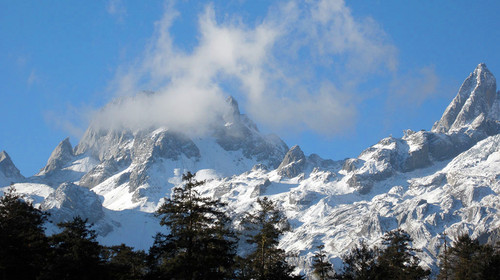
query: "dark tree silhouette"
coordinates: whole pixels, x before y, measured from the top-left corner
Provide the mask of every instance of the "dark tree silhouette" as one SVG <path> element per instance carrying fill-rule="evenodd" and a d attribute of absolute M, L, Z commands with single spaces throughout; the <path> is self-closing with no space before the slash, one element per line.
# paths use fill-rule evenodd
<path fill-rule="evenodd" d="M 333 266 L 329 261 L 327 258 L 326 252 L 322 249 L 324 249 L 324 245 L 321 245 L 317 247 L 318 251 L 315 254 L 313 258 L 313 273 L 317 278 L 321 280 L 334 279 L 333 277 L 335 273 Z"/>
<path fill-rule="evenodd" d="M 200 279 L 228 279 L 233 277 L 233 266 L 235 254 L 236 237 L 232 230 L 229 217 L 222 209 L 225 205 L 215 200 L 205 197 L 201 197 L 195 188 L 202 185 L 204 181 L 197 181 L 194 174 L 188 173 L 183 176 L 183 186 L 174 188 L 172 198 L 167 198 L 165 203 L 158 209 L 157 214 L 161 219 L 160 224 L 168 228 L 169 234 L 157 233 L 154 244 L 150 250 L 150 263 L 151 269 L 150 278 Z"/>
<path fill-rule="evenodd" d="M 77 216 L 72 221 L 59 223 L 58 226 L 63 231 L 50 237 L 50 243 L 52 250 L 46 270 L 42 274 L 42 279 L 86 279 L 90 280 L 105 279 L 103 252 L 103 248 L 96 240 L 96 232 L 90 229 L 92 225 L 87 224 L 87 220 Z"/>
<path fill-rule="evenodd" d="M 447 248 L 443 254 L 442 259 L 446 256 L 447 262 L 447 268 L 442 260 L 440 264 L 440 272 L 437 278 L 458 280 L 467 279 L 497 279 L 500 272 L 500 252 L 492 246 L 487 244 L 481 245 L 477 239 L 472 239 L 467 233 L 458 237 L 456 241 L 452 245 Z"/>
<path fill-rule="evenodd" d="M 347 254 L 342 257 L 344 264 L 342 272 L 337 277 L 337 279 L 354 280 L 354 279 L 361 280 L 376 279 L 376 274 L 377 270 L 376 266 L 377 264 L 376 259 L 379 252 L 377 248 L 373 249 L 368 247 L 363 241 L 359 245 L 351 249 Z"/>
<path fill-rule="evenodd" d="M 288 264 L 286 260 L 287 256 L 284 250 L 278 248 L 279 238 L 285 231 L 289 230 L 289 225 L 285 216 L 276 206 L 272 201 L 265 197 L 257 200 L 260 209 L 254 213 L 250 213 L 242 220 L 242 225 L 247 235 L 247 243 L 253 246 L 252 250 L 244 259 L 244 267 L 239 268 L 239 279 L 257 279 L 261 280 L 268 279 L 301 279 L 302 277 L 292 275 L 294 267 Z"/>
<path fill-rule="evenodd" d="M 125 280 L 136 280 L 143 279 L 147 272 L 147 264 L 146 266 L 147 254 L 143 251 L 134 251 L 132 247 L 122 244 L 117 246 L 107 247 L 104 250 L 104 257 L 106 261 L 106 274 L 108 279 Z"/>
<path fill-rule="evenodd" d="M 417 250 L 412 248 L 411 245 L 412 239 L 408 233 L 400 229 L 396 229 L 385 234 L 383 241 L 383 245 L 385 245 L 385 249 L 381 250 L 380 255 L 377 260 L 377 276 L 383 279 L 398 279 L 402 280 L 409 279 L 425 279 L 430 274 L 430 270 L 426 270 L 419 266 L 420 259 L 414 254 Z"/>
<path fill-rule="evenodd" d="M 47 219 L 47 214 L 33 207 L 32 203 L 24 201 L 20 195 L 15 193 L 15 189 L 11 187 L 0 199 L 0 275 L 1 279 L 35 279 L 38 275 L 44 265 L 48 251 L 48 246 L 46 237 L 44 231 L 44 224 Z"/>

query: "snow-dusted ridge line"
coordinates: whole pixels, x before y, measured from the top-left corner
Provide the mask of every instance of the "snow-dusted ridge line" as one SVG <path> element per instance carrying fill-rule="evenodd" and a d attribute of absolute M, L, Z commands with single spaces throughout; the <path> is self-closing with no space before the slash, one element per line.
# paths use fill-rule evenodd
<path fill-rule="evenodd" d="M 253 122 L 239 112 L 237 102 L 232 98 L 227 99 L 230 110 L 210 129 L 210 133 L 195 136 L 165 128 L 151 128 L 133 132 L 129 131 L 103 130 L 90 126 L 80 142 L 74 149 L 67 139 L 61 142 L 39 174 L 28 178 L 12 176 L 13 164 L 0 156 L 0 181 L 4 192 L 13 177 L 16 189 L 61 220 L 76 214 L 91 217 L 100 233 L 100 241 L 108 245 L 125 243 L 140 249 L 147 249 L 153 242 L 152 235 L 161 228 L 152 214 L 174 186 L 180 184 L 182 173 L 188 171 L 197 172 L 197 179 L 207 181 L 199 190 L 204 195 L 220 199 L 225 202 L 236 220 L 255 207 L 255 202 L 259 197 L 266 196 L 277 202 L 290 221 L 293 229 L 282 237 L 280 247 L 299 254 L 295 261 L 300 270 L 308 270 L 311 256 L 317 245 L 324 244 L 333 261 L 339 266 L 341 255 L 362 239 L 369 244 L 377 244 L 385 232 L 399 227 L 409 232 L 414 239 L 414 246 L 423 249 L 419 254 L 424 264 L 434 269 L 441 246 L 440 234 L 445 231 L 451 239 L 462 232 L 486 241 L 500 226 L 500 184 L 500 95 L 496 90 L 496 80 L 484 64 L 480 64 L 465 81 L 458 93 L 431 131 L 406 131 L 403 138 L 387 137 L 365 150 L 356 158 L 337 161 L 323 159 L 316 155 L 305 155 L 298 146 L 290 148 L 279 138 L 261 134 Z"/>

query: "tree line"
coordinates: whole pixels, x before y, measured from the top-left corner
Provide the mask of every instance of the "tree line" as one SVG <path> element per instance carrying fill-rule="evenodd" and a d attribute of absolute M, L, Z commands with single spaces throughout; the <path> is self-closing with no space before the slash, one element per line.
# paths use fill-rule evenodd
<path fill-rule="evenodd" d="M 289 254 L 279 247 L 279 239 L 290 227 L 285 216 L 275 203 L 267 198 L 257 199 L 258 208 L 253 212 L 247 213 L 237 224 L 236 230 L 223 202 L 199 195 L 195 189 L 205 181 L 197 181 L 194 174 L 189 172 L 183 175 L 183 185 L 174 188 L 171 196 L 158 209 L 156 214 L 165 231 L 156 234 L 153 244 L 147 253 L 125 245 L 105 246 L 98 243 L 96 233 L 88 222 L 80 217 L 76 217 L 71 221 L 59 223 L 60 232 L 50 236 L 46 235 L 44 226 L 50 216 L 24 200 L 12 188 L 0 198 L 0 279 L 135 279 L 215 279 L 268 280 L 305 279 L 306 275 L 294 275 L 295 266 L 289 263 Z M 416 255 L 417 250 L 411 247 L 412 240 L 409 234 L 400 229 L 386 233 L 381 248 L 370 248 L 363 242 L 342 256 L 343 267 L 336 273 L 322 244 L 313 258 L 312 273 L 307 279 L 428 279 L 431 271 L 419 266 L 420 261 Z M 500 254 L 497 248 L 487 245 L 483 245 L 465 235 L 458 238 L 454 245 L 446 246 L 440 259 L 439 279 L 498 279 L 500 264 Z M 244 247 L 244 255 L 236 254 L 239 247 Z"/>

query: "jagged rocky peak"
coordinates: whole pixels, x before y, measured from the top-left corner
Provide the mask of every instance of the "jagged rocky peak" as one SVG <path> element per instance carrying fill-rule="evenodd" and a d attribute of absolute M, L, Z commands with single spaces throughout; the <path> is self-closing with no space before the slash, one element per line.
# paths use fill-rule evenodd
<path fill-rule="evenodd" d="M 295 145 L 286 153 L 284 158 L 278 168 L 278 174 L 285 177 L 292 178 L 296 177 L 303 172 L 306 165 L 306 158 L 303 152 L 298 145 Z"/>
<path fill-rule="evenodd" d="M 229 105 L 228 110 L 224 115 L 223 117 L 226 122 L 230 122 L 239 121 L 241 113 L 240 112 L 238 103 L 234 97 L 233 96 L 229 96 L 226 100 L 227 104 Z"/>
<path fill-rule="evenodd" d="M 127 155 L 123 153 L 122 147 L 126 145 L 134 139 L 134 134 L 129 130 L 101 129 L 98 124 L 91 123 L 78 145 L 75 148 L 75 154 L 78 155 L 87 153 L 91 156 L 101 161 L 103 160 L 116 159 L 123 159 L 127 157 Z"/>
<path fill-rule="evenodd" d="M 249 118 L 245 114 L 241 114 L 236 100 L 232 97 L 228 97 L 226 101 L 229 105 L 228 112 L 223 116 L 224 124 L 221 126 L 216 126 L 212 135 L 223 149 L 227 151 L 241 151 L 246 158 L 253 158 L 262 163 L 274 169 L 279 165 L 288 149 L 288 147 L 277 135 L 265 135 L 261 134 L 255 123 Z"/>
<path fill-rule="evenodd" d="M 497 106 L 493 105 L 499 100 L 496 90 L 496 79 L 483 62 L 476 67 L 476 68 L 466 79 L 460 88 L 457 95 L 446 109 L 441 119 L 434 124 L 431 132 L 444 133 L 451 133 L 470 128 L 474 129 L 488 122 L 497 121 L 498 113 L 493 112 Z"/>
<path fill-rule="evenodd" d="M 24 179 L 24 175 L 23 177 L 20 172 L 14 164 L 11 159 L 9 155 L 5 151 L 1 151 L 0 154 L 0 177 L 2 177 L 6 180 L 10 180 L 12 182 L 2 182 L 0 180 L 0 184 L 4 185 L 5 184 L 9 184 L 13 182 L 17 182 Z"/>
<path fill-rule="evenodd" d="M 58 144 L 58 145 L 51 154 L 50 158 L 49 158 L 45 167 L 41 169 L 37 175 L 46 175 L 52 172 L 52 171 L 62 169 L 66 163 L 70 162 L 74 157 L 73 149 L 68 137 L 66 138 Z"/>

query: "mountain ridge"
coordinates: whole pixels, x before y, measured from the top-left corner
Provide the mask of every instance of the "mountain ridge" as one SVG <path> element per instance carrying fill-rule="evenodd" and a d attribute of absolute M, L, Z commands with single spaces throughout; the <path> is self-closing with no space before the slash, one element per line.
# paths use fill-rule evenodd
<path fill-rule="evenodd" d="M 362 239 L 369 244 L 377 244 L 384 232 L 401 227 L 414 237 L 414 246 L 424 250 L 419 253 L 424 265 L 435 269 L 442 242 L 439 235 L 445 231 L 451 238 L 463 232 L 487 240 L 500 226 L 500 217 L 494 213 L 500 208 L 500 125 L 500 94 L 496 88 L 496 80 L 483 62 L 467 77 L 456 96 L 430 131 L 406 131 L 402 138 L 387 137 L 361 152 L 358 157 L 338 161 L 323 159 L 315 154 L 306 156 L 298 145 L 289 148 L 279 137 L 263 135 L 248 117 L 240 113 L 236 100 L 230 96 L 226 101 L 229 108 L 213 126 L 207 135 L 195 136 L 161 127 L 144 129 L 139 131 L 102 129 L 91 124 L 79 144 L 73 148 L 66 138 L 54 150 L 45 167 L 36 175 L 17 182 L 13 187 L 62 221 L 73 214 L 86 214 L 96 225 L 102 242 L 112 245 L 124 242 L 139 249 L 147 249 L 152 243 L 151 236 L 161 229 L 151 214 L 170 192 L 171 188 L 181 183 L 182 172 L 189 171 L 196 172 L 197 179 L 207 181 L 199 188 L 200 193 L 226 202 L 236 221 L 254 208 L 257 197 L 266 196 L 276 201 L 290 221 L 292 228 L 281 240 L 280 247 L 300 255 L 295 261 L 300 270 L 309 270 L 313 249 L 323 244 L 338 268 L 341 255 Z"/>

